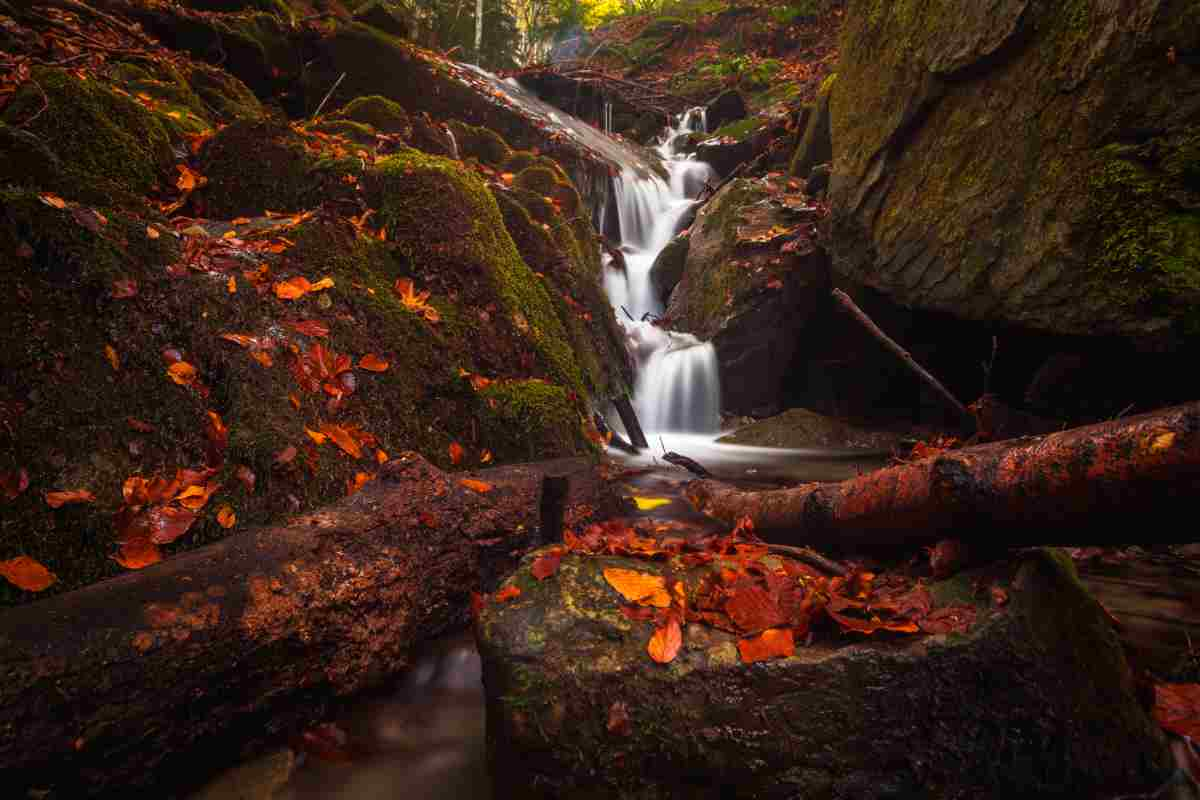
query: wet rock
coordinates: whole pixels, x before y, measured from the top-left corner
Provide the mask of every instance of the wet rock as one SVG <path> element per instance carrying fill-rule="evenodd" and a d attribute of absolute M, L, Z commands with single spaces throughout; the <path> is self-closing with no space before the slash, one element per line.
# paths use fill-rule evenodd
<path fill-rule="evenodd" d="M 794 408 L 776 416 L 749 424 L 718 440 L 723 443 L 765 447 L 790 448 L 817 448 L 890 450 L 900 445 L 903 435 L 893 432 L 859 428 L 832 417 L 824 416 L 804 408 Z"/>
<path fill-rule="evenodd" d="M 821 197 L 825 195 L 828 189 L 831 170 L 830 164 L 824 163 L 813 167 L 808 176 L 806 186 L 806 193 L 813 197 Z"/>
<path fill-rule="evenodd" d="M 998 605 L 970 588 L 979 573 L 965 573 L 931 587 L 935 607 L 967 604 L 976 614 L 966 633 L 861 640 L 824 632 L 790 657 L 742 664 L 736 636 L 695 622 L 685 625 L 682 647 L 670 664 L 657 664 L 646 654 L 654 623 L 631 620 L 620 611 L 622 600 L 602 576 L 606 567 L 621 567 L 662 574 L 679 564 L 567 554 L 555 575 L 541 582 L 530 575 L 531 555 L 510 581 L 522 591 L 515 599 L 487 604 L 477 624 L 486 693 L 489 761 L 499 786 L 522 787 L 524 797 L 706 798 L 883 797 L 1084 797 L 1156 789 L 1174 769 L 1162 732 L 1138 703 L 1132 671 L 1099 605 L 1079 583 L 1069 559 L 1055 551 L 1036 551 L 1021 562 L 992 568 L 1007 600 Z M 706 568 L 673 572 L 684 579 L 690 597 Z"/>
<path fill-rule="evenodd" d="M 736 179 L 725 186 L 698 212 L 689 234 L 690 241 L 682 279 L 671 294 L 666 315 L 676 327 L 713 342 L 717 351 L 722 389 L 722 410 L 741 415 L 779 407 L 781 383 L 803 339 L 802 332 L 821 305 L 827 303 L 828 269 L 826 257 L 806 240 L 800 241 L 805 223 L 777 199 L 776 186 L 767 179 Z"/>
<path fill-rule="evenodd" d="M 1068 5 L 1009 0 L 944 16 L 928 6 L 911 15 L 894 4 L 878 15 L 869 0 L 855 0 L 847 11 L 839 76 L 831 102 L 834 153 L 831 191 L 835 264 L 838 271 L 884 291 L 904 305 L 1064 334 L 1119 335 L 1162 342 L 1176 332 L 1192 331 L 1200 292 L 1200 153 L 1196 115 L 1200 105 L 1200 74 L 1178 56 L 1200 48 L 1200 29 L 1148 0 L 1116 5 L 1095 0 Z"/>
<path fill-rule="evenodd" d="M 748 110 L 744 99 L 740 93 L 733 88 L 722 93 L 706 107 L 706 119 L 707 127 L 710 131 L 714 131 L 729 123 L 743 119 L 748 116 Z"/>
<path fill-rule="evenodd" d="M 671 293 L 678 283 L 684 272 L 690 241 L 687 237 L 676 237 L 666 245 L 656 258 L 650 269 L 650 280 L 659 299 L 665 306 L 668 302 Z"/>
<path fill-rule="evenodd" d="M 836 76 L 831 76 L 822 87 L 815 108 L 808 118 L 804 133 L 793 155 L 790 170 L 793 176 L 806 177 L 815 165 L 829 162 L 833 156 L 830 121 L 830 100 L 836 80 Z"/>
<path fill-rule="evenodd" d="M 754 153 L 754 143 L 749 139 L 738 141 L 728 137 L 702 140 L 696 147 L 696 158 L 711 165 L 720 177 L 724 177 L 734 170 L 737 166 L 753 157 Z"/>

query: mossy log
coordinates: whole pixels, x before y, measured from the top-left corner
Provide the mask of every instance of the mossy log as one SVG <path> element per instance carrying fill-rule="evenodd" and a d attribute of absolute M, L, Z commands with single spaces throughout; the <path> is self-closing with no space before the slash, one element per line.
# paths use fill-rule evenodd
<path fill-rule="evenodd" d="M 1198 402 L 1133 417 L 1053 433 L 964 448 L 874 472 L 840 483 L 812 483 L 786 489 L 753 492 L 711 481 L 698 481 L 688 487 L 688 496 L 702 511 L 728 521 L 749 515 L 757 528 L 778 539 L 858 546 L 914 545 L 947 537 L 1012 545 L 1126 542 L 1187 542 L 1195 538 L 1194 530 L 1173 520 L 1186 519 L 1200 482 L 1200 406 Z"/>
<path fill-rule="evenodd" d="M 162 796 L 204 778 L 231 760 L 321 717 L 337 699 L 380 683 L 410 665 L 413 649 L 425 640 L 466 623 L 471 590 L 486 590 L 515 567 L 519 556 L 568 524 L 577 524 L 598 505 L 590 460 L 581 458 L 495 468 L 470 474 L 493 488 L 476 492 L 412 452 L 395 457 L 379 479 L 344 501 L 281 526 L 257 529 L 134 573 L 0 614 L 0 769 L 8 796 L 69 797 L 121 795 Z"/>

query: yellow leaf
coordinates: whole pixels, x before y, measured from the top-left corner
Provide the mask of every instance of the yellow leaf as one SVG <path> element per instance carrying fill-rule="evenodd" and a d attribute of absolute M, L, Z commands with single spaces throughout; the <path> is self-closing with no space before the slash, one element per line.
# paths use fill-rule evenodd
<path fill-rule="evenodd" d="M 315 444 L 319 445 L 323 445 L 328 438 L 326 434 L 314 431 L 306 427 L 304 429 L 306 433 Z"/>
<path fill-rule="evenodd" d="M 621 568 L 605 568 L 603 574 L 608 583 L 630 602 L 664 608 L 668 607 L 671 603 L 663 576 Z"/>
<path fill-rule="evenodd" d="M 649 511 L 662 506 L 670 504 L 671 500 L 666 498 L 648 497 L 633 496 L 633 499 L 638 509 L 642 511 Z"/>
<path fill-rule="evenodd" d="M 1150 444 L 1149 449 L 1149 453 L 1157 453 L 1170 448 L 1174 443 L 1176 436 L 1175 432 L 1168 432 L 1155 436 Z"/>
<path fill-rule="evenodd" d="M 328 276 L 321 279 L 314 283 L 309 287 L 309 291 L 312 292 L 319 291 L 328 288 L 332 288 L 335 284 L 333 278 Z"/>

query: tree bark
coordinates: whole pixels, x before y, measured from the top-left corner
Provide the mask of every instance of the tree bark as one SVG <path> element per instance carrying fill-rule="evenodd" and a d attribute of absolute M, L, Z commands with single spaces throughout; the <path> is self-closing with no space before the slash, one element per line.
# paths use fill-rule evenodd
<path fill-rule="evenodd" d="M 379 684 L 410 665 L 414 648 L 427 639 L 466 623 L 472 590 L 486 590 L 514 568 L 521 553 L 559 535 L 561 524 L 581 524 L 599 504 L 599 483 L 587 458 L 484 470 L 470 475 L 491 485 L 490 492 L 473 491 L 411 452 L 390 461 L 380 478 L 350 498 L 280 526 L 251 530 L 137 572 L 0 614 L 0 767 L 6 796 L 73 797 L 107 795 L 167 797 L 181 784 L 198 783 L 234 759 L 322 717 L 339 698 Z"/>
<path fill-rule="evenodd" d="M 757 529 L 776 541 L 847 546 L 911 546 L 949 537 L 972 543 L 1009 545 L 1186 542 L 1196 539 L 1192 524 L 1194 499 L 1200 487 L 1200 402 L 1138 416 L 1049 434 L 970 447 L 872 472 L 841 483 L 816 483 L 756 493 L 713 481 L 696 481 L 688 486 L 688 496 L 701 511 L 731 523 L 748 515 Z"/>

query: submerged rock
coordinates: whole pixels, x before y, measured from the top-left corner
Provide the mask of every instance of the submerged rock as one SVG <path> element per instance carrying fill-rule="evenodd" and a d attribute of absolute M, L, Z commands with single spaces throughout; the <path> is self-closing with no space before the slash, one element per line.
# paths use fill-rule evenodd
<path fill-rule="evenodd" d="M 689 604 L 705 568 L 684 571 L 679 563 L 567 554 L 555 574 L 540 582 L 531 575 L 532 554 L 509 582 L 520 596 L 486 604 L 476 624 L 488 703 L 488 753 L 495 780 L 512 797 L 683 798 L 1086 797 L 1152 790 L 1164 782 L 1174 768 L 1161 731 L 1137 702 L 1132 673 L 1102 609 L 1080 584 L 1068 559 L 1052 551 L 1037 551 L 991 576 L 1002 593 L 973 593 L 969 574 L 930 587 L 935 607 L 974 605 L 975 620 L 967 632 L 865 640 L 825 634 L 790 657 L 742 664 L 736 635 L 695 623 L 685 625 L 682 646 L 670 663 L 655 663 L 646 651 L 654 626 L 621 613 L 621 598 L 602 575 L 605 568 L 622 567 L 684 579 Z"/>
<path fill-rule="evenodd" d="M 900 444 L 903 435 L 891 432 L 858 428 L 840 420 L 801 408 L 793 408 L 773 417 L 753 423 L 719 439 L 722 443 L 764 447 L 789 448 L 854 448 L 890 450 Z"/>
<path fill-rule="evenodd" d="M 1120 335 L 1160 341 L 1174 334 L 1195 335 L 1200 295 L 1200 73 L 1187 61 L 1200 47 L 1200 28 L 1190 21 L 1195 5 L 1142 0 L 1121 4 L 1089 0 L 1055 3 L 1008 0 L 946 14 L 931 5 L 886 4 L 857 0 L 847 9 L 838 80 L 831 97 L 834 155 L 831 188 L 835 269 L 881 290 L 905 306 L 951 312 L 962 317 L 1017 324 L 1061 334 Z"/>

